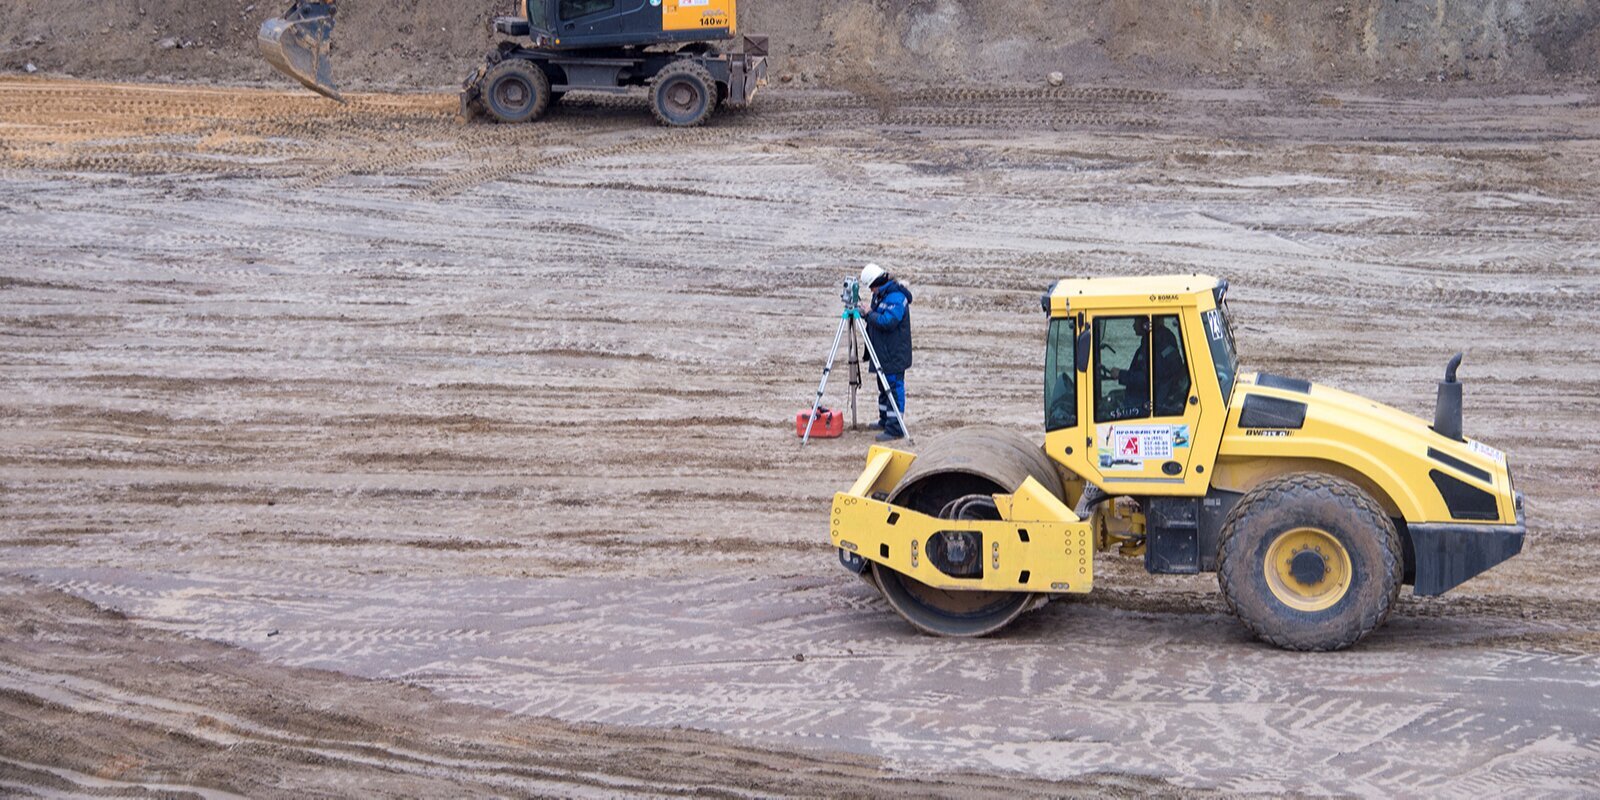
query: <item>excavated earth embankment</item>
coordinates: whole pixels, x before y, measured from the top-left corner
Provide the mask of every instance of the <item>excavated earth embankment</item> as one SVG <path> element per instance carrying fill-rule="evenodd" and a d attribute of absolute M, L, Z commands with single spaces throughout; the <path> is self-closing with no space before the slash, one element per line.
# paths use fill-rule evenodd
<path fill-rule="evenodd" d="M 1109 80 L 1158 86 L 1199 83 L 1330 84 L 1478 82 L 1501 86 L 1577 80 L 1591 85 L 1600 75 L 1600 7 L 1592 0 L 1469 3 L 1438 0 L 1352 0 L 1306 3 L 1299 0 L 996 0 L 980 3 L 955 0 L 810 0 L 804 2 L 746 0 L 740 11 L 744 30 L 770 34 L 777 80 L 859 88 L 1038 81 L 1055 70 L 1072 80 Z M 262 19 L 280 13 L 287 0 L 140 0 L 122 3 L 62 3 L 55 0 L 12 0 L 0 5 L 0 70 L 26 69 L 105 79 L 173 79 L 209 83 L 279 81 L 254 55 L 254 35 Z M 344 0 L 336 39 L 339 79 L 355 88 L 441 88 L 461 80 L 493 44 L 486 20 L 512 10 L 509 0 L 421 0 L 409 3 Z"/>

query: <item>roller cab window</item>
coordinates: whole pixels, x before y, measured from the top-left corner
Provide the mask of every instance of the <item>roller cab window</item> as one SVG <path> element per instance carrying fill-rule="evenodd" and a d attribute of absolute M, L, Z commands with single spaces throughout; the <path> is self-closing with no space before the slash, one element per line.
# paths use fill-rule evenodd
<path fill-rule="evenodd" d="M 1155 358 L 1151 359 L 1152 379 L 1152 404 L 1154 417 L 1183 416 L 1191 388 L 1190 373 L 1184 347 L 1184 341 L 1178 315 L 1159 315 L 1152 318 L 1151 345 Z"/>
<path fill-rule="evenodd" d="M 1175 315 L 1101 317 L 1095 320 L 1093 342 L 1095 361 L 1095 422 L 1100 423 L 1149 418 L 1182 416 L 1190 393 L 1191 381 L 1179 318 Z"/>
<path fill-rule="evenodd" d="M 1214 365 L 1224 404 L 1230 400 L 1238 369 L 1235 343 L 1231 328 L 1231 320 L 1225 304 L 1215 309 L 1205 311 L 1202 315 L 1202 323 Z"/>
<path fill-rule="evenodd" d="M 1076 325 L 1073 319 L 1052 319 L 1049 326 L 1045 363 L 1045 420 L 1047 432 L 1077 426 L 1077 397 L 1075 357 Z"/>

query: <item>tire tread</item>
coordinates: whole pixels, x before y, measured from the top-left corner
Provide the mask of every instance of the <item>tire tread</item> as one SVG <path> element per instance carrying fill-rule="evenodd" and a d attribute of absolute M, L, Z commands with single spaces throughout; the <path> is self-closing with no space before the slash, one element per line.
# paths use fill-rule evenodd
<path fill-rule="evenodd" d="M 1231 613 L 1245 624 L 1258 639 L 1284 649 L 1322 652 L 1345 649 L 1359 641 L 1385 622 L 1398 601 L 1403 565 L 1403 554 L 1399 535 L 1388 516 L 1368 493 L 1346 480 L 1321 473 L 1302 472 L 1285 475 L 1269 479 L 1245 494 L 1228 515 L 1223 525 L 1219 551 L 1218 576 L 1222 595 Z M 1381 602 L 1371 609 L 1364 609 L 1353 632 L 1341 639 L 1308 646 L 1276 634 L 1242 611 L 1236 601 L 1236 593 L 1230 582 L 1229 559 L 1246 555 L 1232 553 L 1236 524 L 1266 506 L 1280 502 L 1285 495 L 1300 496 L 1315 493 L 1327 493 L 1337 502 L 1372 520 L 1372 529 L 1388 535 L 1381 535 L 1382 566 L 1391 579 Z"/>
<path fill-rule="evenodd" d="M 680 59 L 669 64 L 657 72 L 653 80 L 650 95 L 650 109 L 658 122 L 668 127 L 689 128 L 701 126 L 710 119 L 717 108 L 718 83 L 704 66 L 691 59 Z M 657 89 L 664 81 L 682 75 L 692 76 L 700 81 L 708 93 L 704 112 L 691 122 L 681 123 L 671 120 L 665 113 L 660 104 Z"/>
<path fill-rule="evenodd" d="M 521 58 L 506 58 L 493 66 L 485 75 L 482 82 L 483 90 L 481 104 L 491 119 L 503 124 L 513 124 L 536 121 L 544 115 L 553 101 L 549 78 L 539 65 L 527 59 Z M 537 96 L 532 111 L 523 119 L 506 119 L 496 113 L 490 94 L 497 79 L 509 73 L 517 73 L 527 78 Z"/>

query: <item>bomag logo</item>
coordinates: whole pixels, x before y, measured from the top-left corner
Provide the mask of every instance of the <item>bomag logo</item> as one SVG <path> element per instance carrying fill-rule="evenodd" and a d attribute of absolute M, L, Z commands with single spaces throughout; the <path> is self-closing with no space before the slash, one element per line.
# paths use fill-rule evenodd
<path fill-rule="evenodd" d="M 1179 296 L 1175 294 L 1151 294 L 1148 300 L 1153 303 L 1170 302 L 1176 302 L 1179 298 Z"/>

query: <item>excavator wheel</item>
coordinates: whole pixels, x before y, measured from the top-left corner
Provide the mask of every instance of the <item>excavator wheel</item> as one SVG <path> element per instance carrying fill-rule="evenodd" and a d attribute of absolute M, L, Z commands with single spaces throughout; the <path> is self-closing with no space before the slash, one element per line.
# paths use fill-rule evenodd
<path fill-rule="evenodd" d="M 921 512 L 947 519 L 998 519 L 991 495 L 1011 493 L 1030 476 L 1060 496 L 1062 480 L 1053 463 L 1036 444 L 1011 431 L 987 426 L 962 429 L 930 441 L 889 497 L 889 502 Z M 950 637 L 980 637 L 998 631 L 1038 604 L 1039 596 L 1029 592 L 951 591 L 936 589 L 875 563 L 872 568 L 873 581 L 893 609 L 921 632 Z"/>
<path fill-rule="evenodd" d="M 1245 493 L 1224 522 L 1219 547 L 1218 579 L 1224 598 L 1234 613 L 1259 639 L 1289 650 L 1328 651 L 1350 647 L 1381 625 L 1397 602 L 1403 572 L 1402 543 L 1393 523 L 1371 496 L 1350 482 L 1325 474 L 1297 473 L 1274 478 Z"/>
<path fill-rule="evenodd" d="M 662 124 L 673 127 L 694 127 L 703 124 L 715 110 L 718 92 L 717 83 L 704 67 L 692 60 L 685 59 L 676 61 L 661 69 L 655 76 L 650 95 L 652 113 Z"/>
<path fill-rule="evenodd" d="M 552 101 L 552 94 L 548 77 L 539 66 L 525 59 L 511 58 L 502 61 L 489 70 L 482 82 L 482 104 L 491 117 L 501 123 L 511 124 L 533 121 L 542 116 Z"/>

